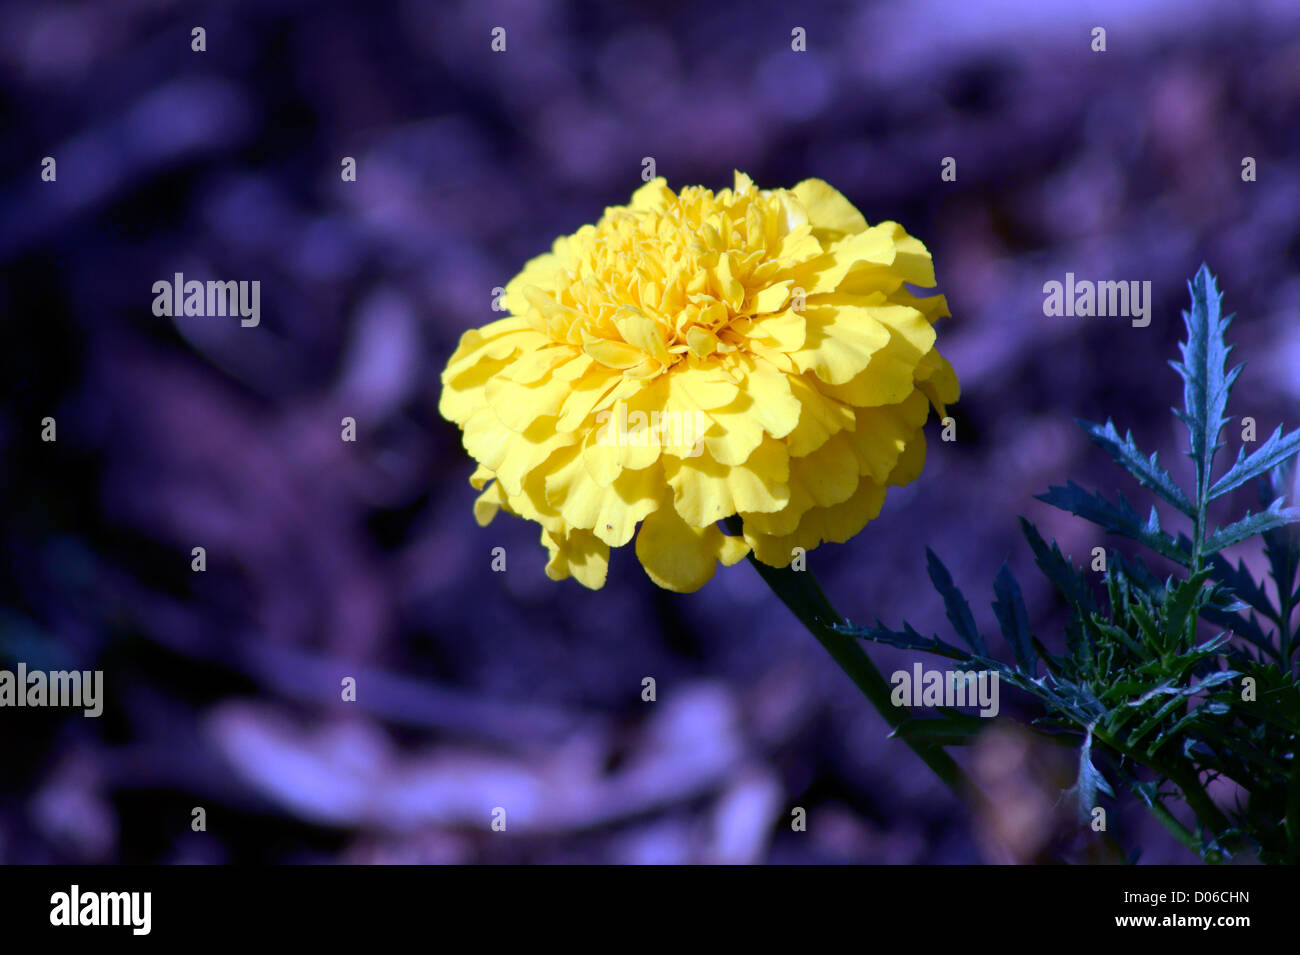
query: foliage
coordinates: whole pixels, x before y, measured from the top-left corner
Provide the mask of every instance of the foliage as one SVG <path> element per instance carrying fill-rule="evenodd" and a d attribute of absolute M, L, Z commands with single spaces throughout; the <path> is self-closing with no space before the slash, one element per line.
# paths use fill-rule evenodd
<path fill-rule="evenodd" d="M 1300 556 L 1299 509 L 1288 503 L 1300 433 L 1277 430 L 1252 453 L 1242 452 L 1216 480 L 1213 467 L 1228 419 L 1229 398 L 1242 366 L 1230 367 L 1226 332 L 1233 317 L 1221 315 L 1221 296 L 1214 278 L 1203 265 L 1190 284 L 1192 306 L 1184 315 L 1187 334 L 1180 361 L 1171 363 L 1184 382 L 1183 409 L 1173 411 L 1187 428 L 1196 486 L 1182 489 L 1161 464 L 1111 423 L 1079 422 L 1084 431 L 1141 485 L 1176 511 L 1189 527 L 1177 534 L 1164 527 L 1154 506 L 1145 519 L 1121 494 L 1112 499 L 1068 481 L 1038 498 L 1153 552 L 1174 570 L 1163 577 L 1137 556 L 1109 553 L 1104 577 L 1076 567 L 1026 519 L 1020 523 L 1038 566 L 1067 606 L 1062 653 L 1052 653 L 1032 630 L 1019 585 L 1005 564 L 995 577 L 993 610 L 1014 662 L 995 657 L 976 627 L 968 603 L 937 556 L 928 551 L 929 573 L 959 643 L 923 635 L 910 626 L 838 626 L 843 633 L 904 648 L 925 651 L 999 673 L 1001 681 L 1032 696 L 1039 710 L 1035 729 L 1077 741 L 1080 773 L 1072 794 L 1084 819 L 1116 783 L 1136 795 L 1186 844 L 1211 862 L 1244 853 L 1271 862 L 1300 862 L 1300 776 L 1296 752 L 1300 729 L 1300 694 L 1295 658 L 1300 646 Z M 1259 490 L 1259 505 L 1225 526 L 1211 527 L 1210 504 L 1251 483 Z M 946 716 L 929 721 L 946 744 L 970 741 L 981 721 Z M 1240 543 L 1262 547 L 1271 587 L 1223 552 Z M 1240 795 L 1233 806 L 1220 806 L 1207 795 L 1206 785 L 1220 776 L 1237 784 Z"/>

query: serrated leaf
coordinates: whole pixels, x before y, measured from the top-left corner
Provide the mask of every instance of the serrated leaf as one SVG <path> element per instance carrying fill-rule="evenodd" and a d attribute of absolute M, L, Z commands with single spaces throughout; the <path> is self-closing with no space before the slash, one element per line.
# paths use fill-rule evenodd
<path fill-rule="evenodd" d="M 1300 586 L 1296 579 L 1300 569 L 1300 528 L 1288 527 L 1269 530 L 1264 533 L 1264 551 L 1280 601 L 1278 612 L 1273 618 L 1278 625 L 1278 646 L 1281 657 L 1289 663 L 1295 647 L 1300 640 L 1300 623 L 1295 631 L 1289 633 L 1292 610 L 1300 603 Z M 1267 478 L 1261 478 L 1258 485 L 1261 505 L 1274 498 L 1291 497 L 1294 503 L 1294 491 L 1291 485 L 1293 465 L 1289 463 L 1274 469 Z"/>
<path fill-rule="evenodd" d="M 1108 578 L 1112 576 L 1119 578 L 1123 585 L 1123 592 L 1126 596 L 1140 594 L 1148 600 L 1153 600 L 1164 593 L 1165 587 L 1163 581 L 1152 572 L 1141 559 L 1126 557 L 1116 550 L 1111 556 L 1109 563 Z"/>
<path fill-rule="evenodd" d="M 1064 486 L 1052 486 L 1046 494 L 1037 495 L 1036 499 L 1090 521 L 1106 530 L 1142 543 L 1158 553 L 1185 566 L 1191 566 L 1191 556 L 1172 536 L 1162 531 L 1153 511 L 1151 519 L 1143 520 L 1122 495 L 1118 495 L 1118 503 L 1113 504 L 1100 494 L 1090 494 L 1072 480 Z"/>
<path fill-rule="evenodd" d="M 1160 629 L 1155 618 L 1147 607 L 1138 601 L 1130 605 L 1130 612 L 1134 620 L 1138 625 L 1148 646 L 1157 648 L 1161 647 Z"/>
<path fill-rule="evenodd" d="M 904 623 L 904 629 L 900 631 L 886 627 L 878 620 L 875 625 L 860 626 L 847 623 L 834 626 L 832 629 L 840 633 L 861 639 L 867 639 L 905 650 L 919 650 L 966 662 L 972 659 L 969 653 L 934 636 L 926 638 L 908 624 Z"/>
<path fill-rule="evenodd" d="M 1093 614 L 1089 624 L 1100 634 L 1119 643 L 1136 656 L 1142 656 L 1144 652 L 1142 647 L 1127 633 L 1121 628 L 1107 621 L 1099 614 Z"/>
<path fill-rule="evenodd" d="M 1270 619 L 1275 619 L 1277 614 L 1267 593 L 1255 580 L 1245 566 L 1244 562 L 1239 562 L 1235 567 L 1219 553 L 1211 553 L 1207 559 L 1212 578 L 1227 587 L 1238 597 L 1256 610 Z"/>
<path fill-rule="evenodd" d="M 1207 605 L 1203 607 L 1200 614 L 1203 619 L 1244 639 L 1260 651 L 1265 652 L 1277 659 L 1281 659 L 1279 651 L 1264 631 L 1253 613 L 1247 618 Z"/>
<path fill-rule="evenodd" d="M 1209 574 L 1208 568 L 1196 573 L 1187 580 L 1172 586 L 1167 595 L 1164 610 L 1167 624 L 1177 626 L 1177 634 L 1185 636 L 1194 635 L 1195 626 L 1194 621 L 1205 598 L 1203 594 L 1203 586 Z"/>
<path fill-rule="evenodd" d="M 1244 448 L 1240 450 L 1236 462 L 1210 489 L 1208 499 L 1213 500 L 1254 479 L 1264 476 L 1278 466 L 1288 461 L 1300 451 L 1300 428 L 1283 437 L 1280 425 L 1265 443 L 1247 457 Z"/>
<path fill-rule="evenodd" d="M 927 570 L 932 582 L 944 601 L 946 615 L 958 636 L 978 655 L 988 657 L 988 651 L 983 638 L 977 629 L 966 598 L 956 586 L 949 572 L 934 552 L 927 547 Z"/>
<path fill-rule="evenodd" d="M 1033 677 L 1036 668 L 1034 649 L 1025 606 L 1020 587 L 1004 561 L 994 581 L 995 600 L 993 608 L 1004 637 L 1011 648 L 1022 671 Z"/>
<path fill-rule="evenodd" d="M 1021 516 L 1020 521 L 1022 531 L 1034 554 L 1036 563 L 1047 578 L 1068 602 L 1090 612 L 1094 607 L 1093 600 L 1079 573 L 1064 556 L 1055 542 L 1049 546 L 1038 531 L 1035 525 Z"/>
<path fill-rule="evenodd" d="M 1219 438 L 1227 420 L 1226 411 L 1229 395 L 1242 366 L 1227 370 L 1227 359 L 1233 348 L 1226 345 L 1225 334 L 1233 316 L 1222 316 L 1221 306 L 1222 296 L 1207 265 L 1202 264 L 1189 284 L 1191 309 L 1183 313 L 1188 339 L 1179 345 L 1184 361 L 1170 363 L 1184 379 L 1184 410 L 1174 412 L 1189 430 L 1189 454 L 1197 470 L 1197 503 L 1204 505 L 1214 457 L 1220 446 Z"/>
<path fill-rule="evenodd" d="M 1190 697 L 1230 682 L 1240 675 L 1237 671 L 1230 670 L 1213 673 L 1197 683 L 1179 688 L 1163 685 L 1155 688 L 1129 705 L 1136 708 L 1158 696 L 1168 696 L 1167 700 L 1136 729 L 1129 737 L 1129 745 L 1133 747 L 1161 722 Z M 1152 746 L 1159 742 L 1162 737 L 1157 737 Z M 1155 750 L 1148 748 L 1149 753 Z"/>
<path fill-rule="evenodd" d="M 1283 508 L 1283 498 L 1278 498 L 1263 512 L 1248 512 L 1244 518 L 1224 528 L 1220 528 L 1206 539 L 1204 549 L 1208 552 L 1216 552 L 1271 530 L 1275 530 L 1300 521 L 1300 508 Z"/>
<path fill-rule="evenodd" d="M 1085 431 L 1094 442 L 1108 451 L 1116 462 L 1123 467 L 1143 486 L 1154 492 L 1187 516 L 1194 519 L 1196 512 L 1195 507 L 1165 469 L 1159 465 L 1157 452 L 1147 457 L 1135 444 L 1130 430 L 1121 438 L 1110 418 L 1102 425 L 1077 419 L 1076 423 Z"/>

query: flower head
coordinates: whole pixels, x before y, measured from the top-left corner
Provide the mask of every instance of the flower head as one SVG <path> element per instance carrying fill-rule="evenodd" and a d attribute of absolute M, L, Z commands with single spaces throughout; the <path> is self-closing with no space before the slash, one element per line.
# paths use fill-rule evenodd
<path fill-rule="evenodd" d="M 718 560 L 730 566 L 750 553 L 773 566 L 787 566 L 795 549 L 848 540 L 880 512 L 886 488 L 917 478 L 926 453 L 922 428 L 932 404 L 939 412 L 960 393 L 952 367 L 935 351 L 934 321 L 949 314 L 943 296 L 916 297 L 903 285 L 935 286 L 931 257 L 923 244 L 893 221 L 871 226 L 845 197 L 821 180 L 806 180 L 792 189 L 758 190 L 746 174 L 736 173 L 734 189 L 685 188 L 677 195 L 659 178 L 637 190 L 629 205 L 609 208 L 599 222 L 559 238 L 505 287 L 506 318 L 465 333 L 442 375 L 441 413 L 462 428 L 465 448 L 475 460 L 476 518 L 484 526 L 502 509 L 538 523 L 550 557 L 546 573 L 597 588 L 605 581 L 609 550 L 636 539 L 635 552 L 652 580 L 671 591 L 695 591 L 712 577 Z M 723 533 L 717 522 L 739 514 L 744 538 Z"/>

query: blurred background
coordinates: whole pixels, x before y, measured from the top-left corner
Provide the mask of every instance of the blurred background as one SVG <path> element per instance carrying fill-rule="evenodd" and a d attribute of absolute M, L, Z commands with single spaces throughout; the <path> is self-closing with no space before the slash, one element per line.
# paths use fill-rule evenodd
<path fill-rule="evenodd" d="M 973 818 L 907 750 L 744 563 L 688 597 L 657 590 L 628 551 L 615 553 L 603 591 L 548 581 L 534 526 L 504 516 L 479 529 L 458 432 L 436 414 L 440 370 L 464 330 L 493 320 L 492 295 L 530 257 L 633 193 L 647 156 L 671 185 L 729 186 L 735 168 L 769 188 L 825 177 L 874 220 L 895 218 L 929 245 L 953 314 L 939 336 L 963 383 L 956 444 L 932 442 L 923 478 L 890 494 L 883 516 L 848 545 L 818 548 L 809 561 L 843 615 L 946 629 L 924 571 L 926 545 L 943 557 L 989 630 L 992 576 L 1008 560 L 1049 643 L 1058 611 L 1019 536 L 1016 515 L 1031 517 L 1079 561 L 1105 539 L 1031 498 L 1067 477 L 1150 504 L 1071 423 L 1113 416 L 1184 478 L 1173 371 L 1188 277 L 1207 260 L 1237 313 L 1235 357 L 1248 362 L 1234 411 L 1256 417 L 1261 435 L 1300 418 L 1300 7 L 1290 0 L 803 4 L 565 3 L 548 0 L 50 3 L 8 0 L 0 23 L 0 667 L 103 669 L 106 712 L 0 709 L 0 863 L 603 862 L 935 863 L 1105 861 L 1116 852 L 1082 836 L 1058 796 L 1071 783 L 1072 755 L 997 725 L 959 757 L 994 797 L 995 815 Z M 1153 282 L 1152 323 L 1044 317 L 1042 285 L 1065 275 Z M 152 315 L 153 281 L 186 277 L 261 281 L 261 324 Z M 1145 862 L 1195 861 L 1127 800 L 1111 808 L 1110 832 Z M 913 660 L 873 647 L 886 674 Z M 356 417 L 357 443 L 340 441 L 342 416 Z M 491 572 L 490 550 L 507 548 L 508 572 Z M 507 833 L 489 831 L 492 808 L 507 809 Z M 206 547 L 207 571 L 190 571 L 192 547 Z M 356 703 L 340 701 L 340 680 L 357 679 Z M 341 158 L 356 158 L 357 181 L 340 181 Z M 40 441 L 43 417 L 57 419 L 57 442 Z M 941 158 L 956 159 L 956 182 L 940 182 Z M 44 156 L 57 159 L 57 182 L 40 181 Z M 1256 158 L 1258 182 L 1241 181 L 1244 156 Z M 1093 27 L 1107 29 L 1107 52 L 1091 50 Z M 793 28 L 806 29 L 807 52 L 791 52 Z M 657 702 L 641 701 L 644 677 L 657 680 Z M 807 811 L 807 832 L 791 831 L 793 808 Z M 496 26 L 506 28 L 506 52 L 489 50 Z M 206 29 L 206 52 L 191 50 L 193 27 Z"/>

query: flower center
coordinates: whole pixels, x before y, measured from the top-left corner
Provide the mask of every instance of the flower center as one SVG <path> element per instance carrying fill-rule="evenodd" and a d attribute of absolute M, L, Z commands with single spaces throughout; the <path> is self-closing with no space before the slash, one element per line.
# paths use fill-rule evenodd
<path fill-rule="evenodd" d="M 758 293 L 769 287 L 782 266 L 778 256 L 789 225 L 780 195 L 749 189 L 743 194 L 689 187 L 663 208 L 611 210 L 597 225 L 584 227 L 570 239 L 565 262 L 548 297 L 564 309 L 559 328 L 565 340 L 582 345 L 596 359 L 640 378 L 658 374 L 690 354 L 701 360 L 743 347 L 743 338 L 730 328 L 735 320 L 755 313 Z"/>

